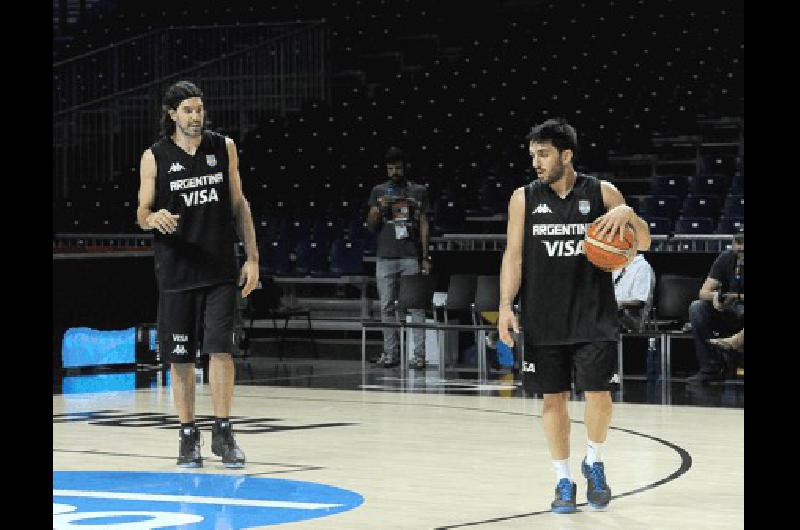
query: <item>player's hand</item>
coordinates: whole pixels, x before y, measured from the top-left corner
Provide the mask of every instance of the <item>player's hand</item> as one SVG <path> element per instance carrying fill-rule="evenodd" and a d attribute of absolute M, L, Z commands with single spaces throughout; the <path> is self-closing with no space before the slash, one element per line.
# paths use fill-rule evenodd
<path fill-rule="evenodd" d="M 629 205 L 621 204 L 611 209 L 601 216 L 596 219 L 594 223 L 598 226 L 597 238 L 601 239 L 605 237 L 606 241 L 611 242 L 618 232 L 620 241 L 624 239 L 624 229 L 627 224 L 632 221 L 635 212 Z"/>
<path fill-rule="evenodd" d="M 161 209 L 148 215 L 146 221 L 149 227 L 156 229 L 163 234 L 169 234 L 174 233 L 177 228 L 178 222 L 180 216 L 176 214 L 171 214 L 167 209 Z"/>
<path fill-rule="evenodd" d="M 514 347 L 514 340 L 512 336 L 509 332 L 509 329 L 513 329 L 515 333 L 519 334 L 519 326 L 518 321 L 511 308 L 507 307 L 501 307 L 499 311 L 499 316 L 497 325 L 500 339 L 502 341 L 510 347 Z"/>
<path fill-rule="evenodd" d="M 246 261 L 242 267 L 240 275 L 239 284 L 242 288 L 242 299 L 248 296 L 258 284 L 259 276 L 259 269 L 258 262 L 252 261 Z"/>

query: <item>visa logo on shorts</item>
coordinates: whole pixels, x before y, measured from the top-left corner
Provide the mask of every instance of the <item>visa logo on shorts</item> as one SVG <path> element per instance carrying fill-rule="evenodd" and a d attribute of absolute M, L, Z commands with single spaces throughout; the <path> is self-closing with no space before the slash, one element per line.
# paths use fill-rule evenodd
<path fill-rule="evenodd" d="M 527 372 L 534 373 L 535 371 L 535 363 L 534 363 L 523 361 L 522 366 L 522 372 Z"/>
<path fill-rule="evenodd" d="M 188 342 L 188 336 L 185 334 L 173 334 L 173 341 L 176 342 Z"/>

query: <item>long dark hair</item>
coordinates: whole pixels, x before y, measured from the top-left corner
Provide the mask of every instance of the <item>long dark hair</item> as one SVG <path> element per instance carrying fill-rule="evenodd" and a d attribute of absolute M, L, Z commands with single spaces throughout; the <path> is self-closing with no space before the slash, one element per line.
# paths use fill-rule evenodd
<path fill-rule="evenodd" d="M 176 110 L 181 101 L 194 97 L 203 97 L 203 93 L 196 85 L 189 81 L 182 80 L 173 84 L 166 90 L 162 106 L 162 112 L 160 125 L 161 127 L 160 134 L 163 136 L 170 136 L 175 133 L 176 125 L 169 115 L 169 110 Z"/>

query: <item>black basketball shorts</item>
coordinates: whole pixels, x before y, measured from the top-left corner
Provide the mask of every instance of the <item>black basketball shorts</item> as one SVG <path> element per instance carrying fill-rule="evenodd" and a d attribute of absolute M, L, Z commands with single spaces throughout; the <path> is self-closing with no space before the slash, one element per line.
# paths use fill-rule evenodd
<path fill-rule="evenodd" d="M 195 362 L 197 349 L 204 355 L 212 353 L 233 353 L 235 344 L 234 339 L 234 318 L 238 289 L 235 284 L 219 284 L 185 291 L 163 292 L 159 293 L 158 327 L 159 352 L 165 363 L 184 363 Z"/>
<path fill-rule="evenodd" d="M 618 353 L 616 341 L 600 341 L 564 345 L 540 346 L 525 345 L 524 360 L 522 367 L 522 377 L 525 390 L 530 394 L 560 393 L 571 390 L 571 384 L 574 376 L 576 392 L 591 391 L 612 391 L 616 389 L 619 381 L 617 370 Z"/>

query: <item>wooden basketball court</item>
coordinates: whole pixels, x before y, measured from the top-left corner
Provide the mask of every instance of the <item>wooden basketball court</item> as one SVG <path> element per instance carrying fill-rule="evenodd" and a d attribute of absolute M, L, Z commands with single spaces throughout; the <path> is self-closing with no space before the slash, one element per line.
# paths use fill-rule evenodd
<path fill-rule="evenodd" d="M 211 399 L 208 385 L 199 384 L 196 409 L 203 436 L 204 468 L 188 471 L 174 466 L 179 443 L 171 394 L 163 373 L 152 374 L 150 382 L 125 390 L 88 386 L 54 394 L 53 467 L 55 471 L 144 471 L 173 474 L 194 473 L 274 478 L 323 484 L 355 492 L 364 498 L 359 506 L 337 514 L 291 523 L 295 528 L 591 528 L 628 529 L 743 528 L 743 408 L 626 403 L 615 397 L 614 415 L 604 457 L 614 499 L 604 512 L 586 506 L 586 482 L 580 475 L 580 461 L 585 453 L 584 402 L 570 401 L 573 477 L 578 485 L 579 514 L 558 515 L 548 512 L 556 481 L 541 428 L 541 399 L 524 397 L 513 381 L 493 381 L 484 386 L 468 380 L 441 380 L 434 369 L 401 377 L 400 371 L 370 368 L 364 378 L 359 363 L 318 364 L 311 361 L 278 362 L 274 360 L 237 360 L 237 383 L 234 400 L 234 425 L 238 442 L 249 459 L 244 470 L 226 470 L 211 452 Z M 221 507 L 211 528 L 236 528 Z M 183 491 L 189 500 L 209 494 L 203 491 Z M 124 527 L 110 524 L 102 528 Z"/>

